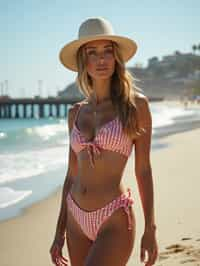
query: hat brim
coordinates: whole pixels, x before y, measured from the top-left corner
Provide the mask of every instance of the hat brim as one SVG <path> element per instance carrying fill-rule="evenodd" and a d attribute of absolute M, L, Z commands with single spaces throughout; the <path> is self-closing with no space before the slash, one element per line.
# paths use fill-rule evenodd
<path fill-rule="evenodd" d="M 61 63 L 67 68 L 73 71 L 77 72 L 78 70 L 76 60 L 76 56 L 77 52 L 80 47 L 88 42 L 96 40 L 108 40 L 113 41 L 117 43 L 121 51 L 124 62 L 127 62 L 130 58 L 134 56 L 137 50 L 137 45 L 135 41 L 126 37 L 124 37 L 116 35 L 94 35 L 90 37 L 85 37 L 71 42 L 64 46 L 61 50 L 59 56 Z"/>

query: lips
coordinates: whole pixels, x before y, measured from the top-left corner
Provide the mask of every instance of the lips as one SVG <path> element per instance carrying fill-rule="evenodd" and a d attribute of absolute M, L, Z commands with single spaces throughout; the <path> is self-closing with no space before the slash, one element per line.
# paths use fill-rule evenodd
<path fill-rule="evenodd" d="M 100 71 L 104 71 L 109 69 L 107 68 L 98 68 L 95 70 Z"/>

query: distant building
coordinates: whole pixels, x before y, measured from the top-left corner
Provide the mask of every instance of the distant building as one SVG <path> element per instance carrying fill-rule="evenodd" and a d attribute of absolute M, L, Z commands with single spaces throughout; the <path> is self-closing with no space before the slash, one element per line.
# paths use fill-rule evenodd
<path fill-rule="evenodd" d="M 149 67 L 158 65 L 159 63 L 159 58 L 155 56 L 151 58 L 148 60 L 148 65 Z"/>

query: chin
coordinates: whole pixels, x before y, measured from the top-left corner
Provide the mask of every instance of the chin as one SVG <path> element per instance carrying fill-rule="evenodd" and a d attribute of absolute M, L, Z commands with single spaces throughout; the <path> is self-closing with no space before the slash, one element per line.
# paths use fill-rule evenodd
<path fill-rule="evenodd" d="M 95 75 L 95 79 L 110 79 L 112 76 L 112 74 L 103 72 L 102 73 L 98 73 Z"/>

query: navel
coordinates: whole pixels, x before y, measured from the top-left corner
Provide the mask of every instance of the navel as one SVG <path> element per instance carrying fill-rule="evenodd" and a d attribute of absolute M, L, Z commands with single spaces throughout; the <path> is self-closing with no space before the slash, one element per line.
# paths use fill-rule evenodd
<path fill-rule="evenodd" d="M 87 188 L 86 187 L 82 187 L 81 190 L 81 194 L 85 195 L 87 192 Z"/>

